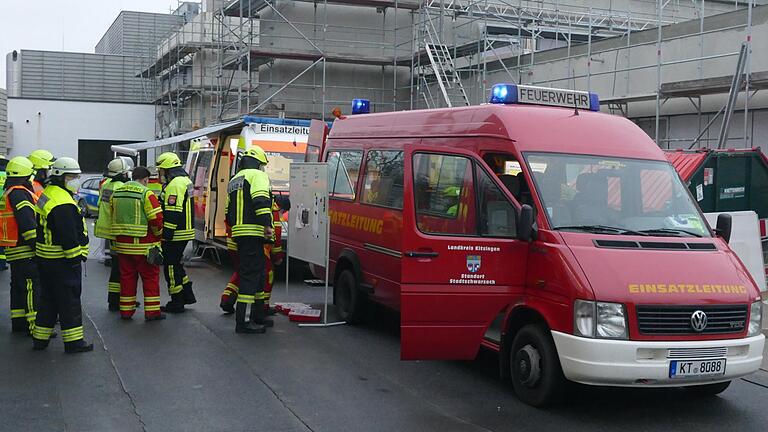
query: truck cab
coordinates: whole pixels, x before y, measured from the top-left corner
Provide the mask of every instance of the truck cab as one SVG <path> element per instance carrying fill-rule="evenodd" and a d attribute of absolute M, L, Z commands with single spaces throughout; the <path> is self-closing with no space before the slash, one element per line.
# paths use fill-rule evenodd
<path fill-rule="evenodd" d="M 733 379 L 757 371 L 762 361 L 763 342 L 759 288 L 728 245 L 728 218 L 714 230 L 708 225 L 694 199 L 660 149 L 642 130 L 625 118 L 600 113 L 597 95 L 586 92 L 506 84 L 494 86 L 489 104 L 472 107 L 356 115 L 336 119 L 330 134 L 311 134 L 309 144 L 328 164 L 331 226 L 330 263 L 335 302 L 342 317 L 351 323 L 362 320 L 369 300 L 401 312 L 401 359 L 474 359 L 481 348 L 498 351 L 501 375 L 510 377 L 517 396 L 530 405 L 543 406 L 558 399 L 567 380 L 593 385 L 644 387 L 684 387 L 700 393 L 717 394 Z"/>

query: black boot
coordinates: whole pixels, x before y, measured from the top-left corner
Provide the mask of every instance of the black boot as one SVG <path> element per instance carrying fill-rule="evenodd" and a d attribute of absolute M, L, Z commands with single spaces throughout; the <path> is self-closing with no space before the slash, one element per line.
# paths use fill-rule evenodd
<path fill-rule="evenodd" d="M 226 299 L 223 298 L 220 303 L 220 308 L 227 314 L 231 314 L 235 312 L 235 306 L 236 300 L 234 296 L 230 295 L 225 298 Z"/>
<path fill-rule="evenodd" d="M 29 334 L 29 324 L 25 318 L 12 318 L 12 333 Z"/>
<path fill-rule="evenodd" d="M 184 298 L 182 293 L 171 294 L 171 300 L 165 306 L 161 306 L 161 311 L 171 313 L 181 313 L 185 312 L 184 303 Z"/>
<path fill-rule="evenodd" d="M 254 334 L 258 333 L 261 334 L 266 332 L 266 328 L 262 325 L 257 325 L 246 321 L 246 312 L 247 304 L 239 302 L 237 302 L 235 315 L 236 321 L 236 333 Z"/>
<path fill-rule="evenodd" d="M 193 304 L 197 302 L 194 294 L 192 288 L 192 283 L 190 282 L 186 284 L 185 284 L 182 291 L 184 300 L 184 304 L 188 305 Z"/>
<path fill-rule="evenodd" d="M 71 342 L 65 343 L 65 353 L 70 354 L 88 352 L 93 351 L 94 347 L 92 343 L 88 343 L 84 340 L 80 339 L 82 340 Z"/>
<path fill-rule="evenodd" d="M 119 311 L 119 298 L 120 294 L 119 293 L 109 292 L 108 295 L 108 310 L 111 311 Z"/>
<path fill-rule="evenodd" d="M 34 338 L 33 339 L 33 350 L 44 350 L 48 347 L 49 343 L 49 340 L 42 340 Z"/>
<path fill-rule="evenodd" d="M 264 305 L 264 301 L 260 300 L 251 305 L 250 315 L 250 319 L 251 323 L 252 323 L 266 327 L 273 327 L 274 325 L 273 320 L 266 318 L 266 311 Z"/>

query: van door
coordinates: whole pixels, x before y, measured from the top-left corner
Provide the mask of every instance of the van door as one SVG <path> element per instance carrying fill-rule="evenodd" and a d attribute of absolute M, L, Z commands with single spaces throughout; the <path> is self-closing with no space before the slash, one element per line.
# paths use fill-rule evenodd
<path fill-rule="evenodd" d="M 401 297 L 401 359 L 474 359 L 492 322 L 524 294 L 528 244 L 516 240 L 516 221 L 519 208 L 504 190 L 500 182 L 482 160 L 471 152 L 451 148 L 446 139 L 444 145 L 405 146 L 405 183 L 403 218 L 403 245 Z"/>

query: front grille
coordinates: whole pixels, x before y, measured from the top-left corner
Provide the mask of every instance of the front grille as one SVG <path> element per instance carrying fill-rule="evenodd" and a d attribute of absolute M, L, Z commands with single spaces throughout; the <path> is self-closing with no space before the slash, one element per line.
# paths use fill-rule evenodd
<path fill-rule="evenodd" d="M 642 306 L 637 306 L 637 320 L 640 333 L 650 335 L 679 335 L 740 333 L 745 329 L 748 312 L 747 305 L 695 305 L 687 306 L 667 305 Z M 698 310 L 703 311 L 707 316 L 707 324 L 703 331 L 695 331 L 691 324 L 691 315 Z"/>
<path fill-rule="evenodd" d="M 729 350 L 725 347 L 714 347 L 712 348 L 672 348 L 668 350 L 667 359 L 687 359 L 692 358 L 696 359 L 711 358 L 726 358 Z"/>

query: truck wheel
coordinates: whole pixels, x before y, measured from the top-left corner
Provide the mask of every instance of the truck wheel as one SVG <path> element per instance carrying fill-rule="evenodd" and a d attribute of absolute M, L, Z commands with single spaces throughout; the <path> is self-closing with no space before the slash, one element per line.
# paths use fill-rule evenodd
<path fill-rule="evenodd" d="M 549 405 L 557 401 L 562 395 L 566 381 L 563 375 L 556 348 L 549 332 L 540 325 L 526 325 L 515 335 L 510 354 L 510 373 L 514 390 L 519 399 L 530 406 L 540 407 Z"/>
<path fill-rule="evenodd" d="M 694 386 L 690 386 L 684 387 L 684 389 L 694 395 L 704 397 L 714 396 L 719 394 L 726 390 L 732 382 L 730 381 L 724 382 L 709 384 Z"/>
<path fill-rule="evenodd" d="M 355 277 L 351 270 L 346 269 L 342 271 L 334 283 L 334 292 L 338 312 L 342 320 L 350 324 L 358 323 L 362 320 L 364 312 L 366 299 L 365 294 L 358 289 Z"/>

